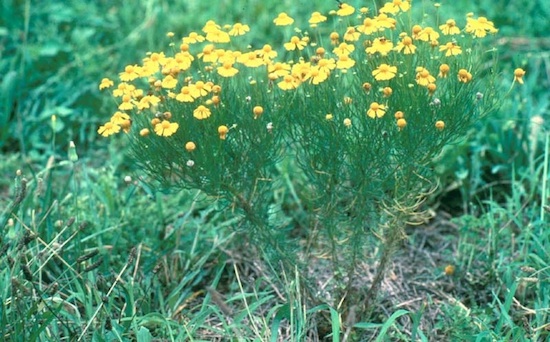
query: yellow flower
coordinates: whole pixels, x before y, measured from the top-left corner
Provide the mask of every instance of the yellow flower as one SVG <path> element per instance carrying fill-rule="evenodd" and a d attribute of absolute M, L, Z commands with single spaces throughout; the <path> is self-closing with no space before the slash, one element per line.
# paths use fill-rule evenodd
<path fill-rule="evenodd" d="M 208 95 L 208 94 L 212 89 L 212 84 L 209 82 L 206 83 L 202 81 L 197 81 L 196 83 L 189 86 L 190 88 L 191 95 L 195 98 L 199 98 L 199 97 Z"/>
<path fill-rule="evenodd" d="M 425 87 L 427 87 L 429 94 L 429 95 L 433 95 L 435 91 L 437 88 L 436 84 L 434 83 L 430 83 Z"/>
<path fill-rule="evenodd" d="M 379 15 L 374 18 L 375 19 L 376 27 L 377 27 L 379 31 L 381 31 L 388 28 L 391 29 L 395 29 L 396 24 L 396 20 L 393 18 L 388 17 L 385 13 L 380 13 Z"/>
<path fill-rule="evenodd" d="M 392 95 L 393 91 L 391 87 L 384 87 L 382 90 L 383 96 L 386 97 L 390 97 Z"/>
<path fill-rule="evenodd" d="M 203 32 L 207 33 L 217 31 L 221 29 L 220 25 L 219 25 L 213 20 L 208 20 L 205 24 L 202 30 Z"/>
<path fill-rule="evenodd" d="M 227 132 L 228 134 L 229 128 L 227 126 L 223 125 L 222 125 L 218 127 L 218 132 L 220 139 L 225 140 L 226 138 Z"/>
<path fill-rule="evenodd" d="M 446 51 L 445 56 L 449 57 L 450 56 L 454 56 L 458 55 L 462 53 L 461 47 L 452 42 L 449 42 L 439 47 L 439 51 Z"/>
<path fill-rule="evenodd" d="M 381 13 L 397 14 L 400 10 L 404 12 L 408 11 L 410 9 L 410 5 L 408 1 L 406 0 L 394 0 L 392 1 L 384 4 L 384 6 L 378 11 Z"/>
<path fill-rule="evenodd" d="M 374 76 L 376 80 L 389 80 L 396 76 L 397 71 L 397 67 L 395 66 L 391 66 L 387 64 L 381 64 L 377 69 L 372 71 L 372 75 Z"/>
<path fill-rule="evenodd" d="M 370 83 L 366 82 L 362 84 L 362 88 L 368 93 L 372 89 L 372 85 Z"/>
<path fill-rule="evenodd" d="M 115 83 L 111 80 L 107 78 L 103 78 L 99 86 L 99 90 L 102 90 L 106 88 L 112 87 L 114 84 Z"/>
<path fill-rule="evenodd" d="M 178 82 L 176 78 L 175 79 L 172 75 L 168 75 L 163 79 L 162 83 L 162 87 L 167 89 L 171 89 L 176 87 L 177 83 Z"/>
<path fill-rule="evenodd" d="M 385 115 L 386 107 L 385 105 L 379 104 L 377 102 L 373 102 L 370 106 L 368 112 L 367 110 L 367 115 L 372 118 L 380 118 L 384 116 Z"/>
<path fill-rule="evenodd" d="M 165 136 L 167 137 L 172 135 L 177 131 L 179 127 L 178 123 L 172 123 L 168 120 L 164 120 L 159 123 L 156 124 L 154 128 L 156 134 L 160 136 Z"/>
<path fill-rule="evenodd" d="M 237 61 L 243 64 L 248 67 L 253 68 L 255 68 L 264 65 L 264 59 L 260 58 L 256 52 L 255 51 L 251 51 L 240 55 L 237 59 Z"/>
<path fill-rule="evenodd" d="M 467 83 L 472 80 L 472 76 L 470 72 L 469 72 L 465 69 L 460 69 L 458 72 L 458 78 L 460 82 Z"/>
<path fill-rule="evenodd" d="M 97 132 L 104 137 L 107 137 L 111 135 L 119 132 L 121 128 L 120 126 L 112 122 L 108 122 L 101 126 L 100 126 Z"/>
<path fill-rule="evenodd" d="M 331 42 L 332 45 L 337 45 L 339 42 L 339 34 L 336 32 L 331 32 L 330 37 L 329 35 Z"/>
<path fill-rule="evenodd" d="M 332 58 L 328 59 L 322 58 L 317 63 L 317 65 L 320 71 L 326 73 L 328 76 L 330 73 L 332 69 L 333 71 L 336 67 L 336 63 L 334 59 Z"/>
<path fill-rule="evenodd" d="M 144 128 L 140 130 L 140 133 L 139 131 L 140 136 L 144 137 L 148 136 L 150 132 L 148 128 Z"/>
<path fill-rule="evenodd" d="M 333 53 L 337 55 L 338 56 L 344 55 L 348 55 L 354 51 L 355 47 L 354 45 L 343 42 L 337 47 L 333 49 Z"/>
<path fill-rule="evenodd" d="M 518 82 L 520 84 L 524 84 L 523 77 L 525 75 L 525 71 L 524 70 L 520 68 L 516 68 L 514 71 L 514 82 Z"/>
<path fill-rule="evenodd" d="M 306 45 L 307 47 L 307 42 L 303 41 L 303 40 L 296 36 L 293 36 L 290 41 L 290 42 L 284 44 L 285 49 L 289 51 L 292 51 L 297 49 L 299 50 L 303 50 Z"/>
<path fill-rule="evenodd" d="M 329 113 L 325 115 L 325 119 L 328 121 L 334 120 L 333 119 L 333 114 Z"/>
<path fill-rule="evenodd" d="M 264 110 L 263 107 L 259 106 L 255 106 L 253 109 L 254 119 L 256 119 L 262 115 Z"/>
<path fill-rule="evenodd" d="M 195 32 L 191 32 L 187 37 L 185 37 L 182 39 L 183 43 L 190 44 L 199 43 L 197 42 L 202 42 L 205 40 L 204 36 L 201 35 Z"/>
<path fill-rule="evenodd" d="M 344 35 L 344 40 L 347 41 L 358 41 L 360 37 L 360 33 L 356 31 L 357 30 L 353 27 L 348 27 L 345 34 Z"/>
<path fill-rule="evenodd" d="M 119 74 L 120 80 L 127 82 L 127 81 L 131 81 L 139 77 L 139 73 L 141 69 L 139 66 L 135 65 L 128 65 L 127 67 L 126 65 L 124 72 L 123 72 Z"/>
<path fill-rule="evenodd" d="M 114 113 L 110 120 L 110 122 L 111 122 L 117 125 L 121 125 L 124 122 L 128 120 L 130 120 L 130 116 L 128 114 L 118 111 Z"/>
<path fill-rule="evenodd" d="M 419 36 L 422 31 L 423 30 L 421 26 L 416 24 L 415 26 L 414 24 L 411 30 L 413 39 L 419 40 Z"/>
<path fill-rule="evenodd" d="M 348 16 L 354 13 L 355 12 L 355 8 L 345 3 L 340 3 L 339 8 L 336 13 L 339 16 Z"/>
<path fill-rule="evenodd" d="M 314 67 L 310 68 L 308 74 L 305 76 L 304 81 L 309 80 L 312 84 L 316 85 L 328 79 L 328 74 L 324 72 L 321 71 L 317 65 L 316 67 Z"/>
<path fill-rule="evenodd" d="M 185 149 L 189 152 L 191 152 L 195 150 L 196 148 L 196 144 L 194 142 L 190 141 L 185 144 Z"/>
<path fill-rule="evenodd" d="M 121 110 L 129 110 L 133 109 L 134 106 L 133 105 L 131 102 L 131 96 L 128 94 L 126 94 L 122 96 L 122 102 L 119 106 L 118 109 Z"/>
<path fill-rule="evenodd" d="M 435 125 L 436 129 L 440 130 L 440 131 L 444 129 L 445 128 L 445 124 L 444 121 L 438 120 L 440 121 L 436 121 Z"/>
<path fill-rule="evenodd" d="M 206 119 L 211 115 L 211 111 L 206 107 L 204 105 L 200 105 L 193 111 L 193 115 L 196 119 L 201 120 Z"/>
<path fill-rule="evenodd" d="M 177 101 L 184 102 L 192 102 L 194 101 L 194 97 L 191 94 L 191 89 L 189 86 L 185 86 L 183 87 L 182 87 L 179 94 L 177 94 L 176 99 Z"/>
<path fill-rule="evenodd" d="M 376 38 L 373 42 L 371 47 L 366 48 L 366 52 L 369 54 L 373 54 L 377 52 L 381 54 L 382 56 L 386 56 L 392 49 L 393 47 L 393 43 L 387 39 L 383 37 L 379 38 Z"/>
<path fill-rule="evenodd" d="M 243 35 L 250 31 L 250 29 L 248 25 L 239 23 L 235 23 L 232 28 L 228 33 L 229 35 L 234 36 L 238 36 Z"/>
<path fill-rule="evenodd" d="M 376 21 L 371 18 L 366 18 L 363 20 L 363 24 L 357 27 L 357 30 L 362 33 L 366 35 L 369 35 L 373 33 L 378 31 L 378 28 L 376 24 Z"/>
<path fill-rule="evenodd" d="M 262 57 L 264 63 L 268 63 L 278 55 L 277 51 L 273 50 L 272 46 L 268 44 L 265 44 L 261 50 L 257 50 L 254 52 L 256 52 L 258 56 Z"/>
<path fill-rule="evenodd" d="M 206 40 L 207 40 L 214 43 L 226 43 L 230 42 L 230 36 L 227 32 L 220 30 L 215 30 L 208 32 L 206 35 Z"/>
<path fill-rule="evenodd" d="M 348 69 L 354 66 L 355 65 L 355 61 L 348 56 L 350 55 L 340 55 L 336 64 L 336 68 L 341 69 Z"/>
<path fill-rule="evenodd" d="M 232 66 L 234 64 L 229 61 L 225 61 L 222 66 L 218 67 L 217 70 L 218 74 L 224 77 L 231 77 L 235 75 L 240 71 Z"/>
<path fill-rule="evenodd" d="M 404 118 L 404 113 L 401 111 L 396 111 L 394 115 L 395 119 L 398 120 Z"/>
<path fill-rule="evenodd" d="M 407 36 L 404 36 L 394 49 L 395 50 L 399 52 L 403 51 L 403 54 L 414 54 L 416 50 L 416 46 L 413 45 L 413 41 L 411 37 Z"/>
<path fill-rule="evenodd" d="M 327 17 L 322 15 L 320 12 L 313 12 L 309 21 L 310 24 L 317 24 L 323 22 L 327 20 Z"/>
<path fill-rule="evenodd" d="M 485 37 L 488 32 L 494 34 L 499 31 L 494 27 L 493 22 L 489 21 L 484 17 L 480 17 L 476 19 L 469 17 L 468 16 L 465 31 L 472 34 L 476 37 L 480 38 Z"/>
<path fill-rule="evenodd" d="M 427 86 L 431 83 L 435 83 L 435 77 L 432 76 L 428 70 L 422 67 L 417 67 L 416 70 L 416 83 L 422 86 Z"/>
<path fill-rule="evenodd" d="M 294 21 L 294 19 L 293 19 L 284 12 L 281 12 L 278 16 L 278 17 L 273 20 L 276 26 L 284 26 L 291 25 Z"/>
<path fill-rule="evenodd" d="M 425 27 L 419 34 L 418 32 L 418 37 L 417 39 L 428 42 L 435 41 L 439 38 L 439 33 L 436 32 L 433 28 L 429 27 Z"/>
<path fill-rule="evenodd" d="M 199 59 L 200 58 L 206 63 L 215 63 L 218 57 L 216 53 L 214 53 L 214 49 L 215 49 L 213 44 L 208 44 L 203 47 L 202 52 L 197 55 Z"/>
<path fill-rule="evenodd" d="M 347 118 L 346 117 L 343 121 L 343 124 L 347 127 L 351 127 L 352 124 L 351 119 Z"/>
<path fill-rule="evenodd" d="M 450 276 L 452 276 L 454 274 L 455 270 L 455 266 L 451 265 L 447 265 L 444 270 L 445 275 Z"/>
<path fill-rule="evenodd" d="M 400 130 L 401 130 L 407 125 L 407 121 L 403 118 L 399 118 L 401 119 L 398 119 L 396 123 L 399 129 Z"/>
<path fill-rule="evenodd" d="M 440 71 L 438 76 L 442 78 L 446 78 L 450 70 L 450 68 L 448 64 L 441 64 L 439 69 Z"/>
<path fill-rule="evenodd" d="M 295 89 L 298 87 L 299 83 L 295 78 L 295 77 L 289 74 L 288 74 L 284 76 L 283 81 L 282 81 L 277 84 L 280 89 L 287 90 Z"/>
<path fill-rule="evenodd" d="M 289 74 L 291 69 L 291 67 L 289 64 L 280 62 L 276 62 L 275 64 L 270 64 L 268 67 L 268 71 L 270 74 L 272 73 L 279 77 L 281 77 Z"/>
<path fill-rule="evenodd" d="M 455 35 L 460 33 L 460 29 L 456 26 L 456 23 L 454 19 L 448 19 L 445 24 L 439 26 L 439 28 L 444 35 Z"/>
<path fill-rule="evenodd" d="M 305 62 L 302 60 L 298 63 L 294 64 L 291 70 L 291 75 L 295 77 L 300 82 L 304 80 L 306 76 L 307 75 L 308 75 L 311 69 L 311 63 L 309 62 Z"/>

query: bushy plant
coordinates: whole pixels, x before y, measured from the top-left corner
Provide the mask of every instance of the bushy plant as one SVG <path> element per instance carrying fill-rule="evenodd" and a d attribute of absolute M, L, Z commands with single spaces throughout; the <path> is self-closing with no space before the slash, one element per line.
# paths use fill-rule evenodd
<path fill-rule="evenodd" d="M 243 36 L 251 29 L 243 23 L 221 26 L 212 20 L 207 22 L 200 33 L 192 32 L 180 40 L 168 33 L 173 42 L 167 52 L 149 52 L 140 64 L 129 65 L 120 74 L 118 83 L 106 78 L 101 81 L 100 90 L 116 86 L 112 92 L 119 109 L 97 132 L 105 137 L 121 132 L 127 133 L 133 160 L 162 187 L 200 189 L 243 217 L 246 235 L 266 256 L 275 269 L 297 267 L 306 279 L 312 263 L 324 258 L 330 259 L 337 288 L 332 294 L 336 304 L 344 298 L 362 308 L 370 306 L 368 300 L 375 297 L 393 253 L 405 236 L 404 225 L 424 222 L 428 217 L 422 206 L 426 196 L 438 186 L 430 163 L 446 145 L 462 136 L 497 104 L 494 67 L 485 66 L 494 62 L 494 49 L 486 45 L 485 38 L 497 32 L 491 20 L 469 14 L 464 20 L 426 16 L 419 21 L 412 15 L 410 2 L 395 0 L 378 9 L 356 8 L 344 3 L 326 15 L 316 12 L 307 20 L 296 20 L 281 12 L 272 22 L 283 31 L 286 41 L 267 44 L 258 49 L 251 48 Z M 291 159 L 298 167 L 294 174 L 305 179 L 306 188 L 299 190 L 307 200 L 305 207 L 309 225 L 298 239 L 290 233 L 288 223 L 278 221 L 276 210 L 272 207 L 274 191 L 285 176 L 281 172 L 280 161 Z M 366 257 L 380 249 L 377 271 L 368 291 L 356 284 Z M 522 81 L 523 69 L 515 72 L 516 81 Z M 314 295 L 319 289 L 311 288 Z"/>

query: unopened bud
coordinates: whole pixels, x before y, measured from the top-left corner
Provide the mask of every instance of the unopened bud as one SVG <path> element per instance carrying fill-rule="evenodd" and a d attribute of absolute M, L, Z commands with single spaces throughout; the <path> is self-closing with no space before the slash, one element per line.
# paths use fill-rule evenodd
<path fill-rule="evenodd" d="M 68 153 L 68 157 L 71 162 L 75 162 L 78 161 L 78 156 L 77 154 L 75 145 L 73 141 L 70 141 L 69 146 Z"/>

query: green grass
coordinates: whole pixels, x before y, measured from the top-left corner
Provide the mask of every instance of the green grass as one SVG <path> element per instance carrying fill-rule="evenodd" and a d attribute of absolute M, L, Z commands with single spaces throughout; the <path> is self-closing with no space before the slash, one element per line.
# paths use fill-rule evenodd
<path fill-rule="evenodd" d="M 240 218 L 232 215 L 215 200 L 197 192 L 160 193 L 148 187 L 124 157 L 124 140 L 108 144 L 94 132 L 110 113 L 110 103 L 96 89 L 100 79 L 139 59 L 143 52 L 166 46 L 165 32 L 172 31 L 179 35 L 191 29 L 199 30 L 205 20 L 212 18 L 249 23 L 259 29 L 254 41 L 261 45 L 267 36 L 276 35 L 270 23 L 274 13 L 283 9 L 297 17 L 334 8 L 333 1 L 317 2 L 245 2 L 220 1 L 216 7 L 199 1 L 174 2 L 153 0 L 136 3 L 125 1 L 48 1 L 39 6 L 30 1 L 3 1 L 0 13 L 0 146 L 2 153 L 0 167 L 0 335 L 7 341 L 57 341 L 61 340 L 106 341 L 210 341 L 214 340 L 257 341 L 366 341 L 544 341 L 550 337 L 550 252 L 548 161 L 549 154 L 548 43 L 541 32 L 550 30 L 542 1 L 472 2 L 466 8 L 494 19 L 504 37 L 501 51 L 502 89 L 509 87 L 513 67 L 522 66 L 528 71 L 523 87 L 516 87 L 501 109 L 486 120 L 467 138 L 448 149 L 434 165 L 442 182 L 429 207 L 437 214 L 428 225 L 409 229 L 410 237 L 404 244 L 383 287 L 383 297 L 368 321 L 354 323 L 349 311 L 342 311 L 339 303 L 315 305 L 307 300 L 299 274 L 273 274 L 272 266 L 262 261 L 240 232 Z M 297 235 L 301 228 L 300 181 L 289 177 L 274 198 L 273 207 L 285 222 L 295 222 Z M 75 141 L 80 160 L 73 162 L 67 158 L 68 141 Z M 331 280 L 319 261 L 318 280 L 321 288 Z M 448 263 L 457 267 L 453 276 L 442 272 Z M 365 264 L 365 283 L 372 279 L 372 270 Z M 445 14 L 457 11 L 451 4 L 444 4 Z M 59 116 L 55 127 L 51 124 L 51 114 Z M 292 176 L 292 164 L 281 167 Z"/>

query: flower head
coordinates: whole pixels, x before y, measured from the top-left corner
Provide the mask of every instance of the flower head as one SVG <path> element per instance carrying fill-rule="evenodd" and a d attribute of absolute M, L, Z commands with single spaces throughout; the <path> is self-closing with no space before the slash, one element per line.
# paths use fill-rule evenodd
<path fill-rule="evenodd" d="M 111 80 L 107 78 L 103 78 L 99 86 L 99 90 L 102 90 L 106 88 L 112 87 L 114 84 L 115 83 Z"/>
<path fill-rule="evenodd" d="M 465 31 L 472 34 L 476 37 L 480 38 L 485 37 L 488 32 L 494 34 L 499 31 L 494 27 L 493 22 L 489 21 L 484 17 L 480 17 L 476 19 L 473 18 L 468 16 Z"/>
<path fill-rule="evenodd" d="M 439 33 L 436 32 L 433 28 L 429 27 L 425 27 L 422 31 L 418 33 L 418 37 L 417 39 L 428 42 L 435 41 L 439 38 Z"/>
<path fill-rule="evenodd" d="M 286 90 L 296 89 L 298 87 L 299 83 L 299 81 L 293 76 L 289 74 L 288 74 L 284 76 L 282 81 L 277 84 L 281 89 Z"/>
<path fill-rule="evenodd" d="M 413 41 L 411 37 L 407 36 L 404 36 L 394 49 L 395 50 L 399 52 L 403 51 L 403 54 L 414 54 L 416 50 L 416 46 L 414 44 L 413 46 Z"/>
<path fill-rule="evenodd" d="M 228 132 L 229 132 L 229 128 L 227 126 L 223 125 L 222 125 L 218 127 L 218 132 L 220 139 L 225 140 Z"/>
<path fill-rule="evenodd" d="M 205 37 L 195 32 L 190 32 L 188 36 L 182 39 L 183 43 L 190 44 L 192 44 L 202 42 L 205 40 Z"/>
<path fill-rule="evenodd" d="M 336 64 L 336 68 L 341 69 L 348 69 L 354 66 L 356 62 L 347 55 L 341 55 L 341 57 L 340 55 Z"/>
<path fill-rule="evenodd" d="M 407 121 L 403 118 L 398 118 L 400 119 L 397 119 L 396 123 L 400 131 L 401 130 L 407 125 Z"/>
<path fill-rule="evenodd" d="M 367 112 L 367 115 L 372 118 L 380 118 L 384 116 L 386 111 L 386 106 L 381 104 L 376 103 L 378 102 L 372 102 Z"/>
<path fill-rule="evenodd" d="M 239 23 L 235 23 L 231 29 L 228 33 L 231 36 L 238 36 L 243 35 L 250 31 L 250 27 L 248 25 Z"/>
<path fill-rule="evenodd" d="M 100 126 L 97 132 L 104 137 L 107 137 L 111 135 L 119 132 L 121 128 L 120 126 L 112 122 L 108 122 L 101 126 Z"/>
<path fill-rule="evenodd" d="M 164 136 L 167 137 L 172 135 L 177 131 L 179 127 L 178 123 L 172 123 L 168 120 L 164 120 L 159 123 L 156 124 L 154 128 L 156 134 L 160 136 Z"/>
<path fill-rule="evenodd" d="M 347 127 L 351 127 L 352 124 L 351 119 L 347 118 L 346 117 L 343 121 L 343 124 Z"/>
<path fill-rule="evenodd" d="M 458 78 L 460 82 L 467 83 L 472 80 L 472 74 L 465 69 L 460 69 L 458 72 Z"/>
<path fill-rule="evenodd" d="M 276 26 L 286 26 L 291 25 L 294 21 L 294 19 L 293 19 L 284 12 L 282 12 L 272 21 L 274 22 Z"/>
<path fill-rule="evenodd" d="M 339 16 L 348 16 L 354 13 L 355 12 L 355 8 L 345 3 L 340 3 L 339 8 L 336 13 Z"/>
<path fill-rule="evenodd" d="M 524 84 L 523 77 L 525 75 L 525 71 L 523 70 L 524 69 L 518 68 L 514 70 L 514 82 L 518 82 L 520 84 Z"/>
<path fill-rule="evenodd" d="M 327 17 L 322 15 L 320 12 L 313 12 L 309 21 L 310 24 L 317 24 L 323 22 L 327 20 Z"/>
<path fill-rule="evenodd" d="M 290 42 L 284 44 L 285 49 L 289 51 L 298 50 L 303 50 L 306 45 L 307 47 L 307 42 L 306 42 L 302 39 L 296 36 L 293 36 L 290 41 Z"/>
<path fill-rule="evenodd" d="M 385 3 L 385 5 L 380 9 L 380 13 L 382 13 L 397 14 L 400 10 L 404 12 L 408 11 L 410 9 L 410 5 L 409 1 L 405 0 L 393 0 L 393 1 Z"/>
<path fill-rule="evenodd" d="M 376 21 L 371 18 L 366 17 L 363 21 L 362 25 L 358 26 L 357 29 L 360 32 L 366 35 L 369 35 L 373 33 L 378 31 L 378 28 L 376 24 Z"/>
<path fill-rule="evenodd" d="M 185 144 L 185 149 L 189 152 L 191 152 L 195 150 L 196 148 L 196 144 L 192 141 L 190 141 Z"/>
<path fill-rule="evenodd" d="M 435 128 L 441 131 L 442 130 L 445 128 L 445 122 L 440 120 L 437 120 L 435 124 Z"/>
<path fill-rule="evenodd" d="M 451 265 L 447 265 L 444 270 L 445 275 L 450 276 L 452 276 L 454 274 L 455 270 L 455 266 Z"/>
<path fill-rule="evenodd" d="M 450 70 L 450 68 L 448 64 L 441 64 L 439 69 L 439 73 L 438 76 L 442 78 L 446 78 Z"/>
<path fill-rule="evenodd" d="M 235 75 L 240 71 L 234 67 L 232 62 L 230 61 L 225 61 L 222 66 L 218 67 L 217 70 L 218 74 L 224 77 L 231 77 Z"/>
<path fill-rule="evenodd" d="M 395 66 L 391 66 L 387 64 L 381 64 L 377 69 L 372 71 L 372 75 L 374 76 L 376 80 L 389 80 L 396 76 L 397 71 L 397 67 Z"/>
<path fill-rule="evenodd" d="M 264 110 L 263 107 L 259 106 L 255 106 L 253 109 L 254 119 L 256 119 L 262 115 Z"/>
<path fill-rule="evenodd" d="M 444 45 L 442 45 L 439 47 L 439 51 L 446 51 L 445 56 L 449 57 L 450 56 L 454 56 L 458 55 L 462 53 L 461 47 L 457 45 L 453 42 L 449 42 Z"/>
<path fill-rule="evenodd" d="M 448 19 L 445 24 L 439 26 L 439 28 L 444 35 L 455 35 L 460 33 L 460 29 L 456 26 L 456 23 L 454 19 Z"/>
<path fill-rule="evenodd" d="M 393 47 L 393 43 L 389 40 L 383 37 L 379 38 L 375 38 L 373 42 L 371 47 L 366 48 L 366 52 L 369 54 L 373 54 L 377 52 L 381 54 L 382 56 L 386 56 L 392 49 Z"/>
<path fill-rule="evenodd" d="M 196 119 L 201 120 L 206 119 L 211 116 L 211 111 L 206 107 L 204 105 L 200 105 L 193 111 L 193 115 Z"/>
<path fill-rule="evenodd" d="M 417 67 L 416 70 L 416 83 L 422 86 L 426 86 L 431 83 L 435 82 L 435 77 L 432 76 L 428 70 L 422 67 Z"/>

